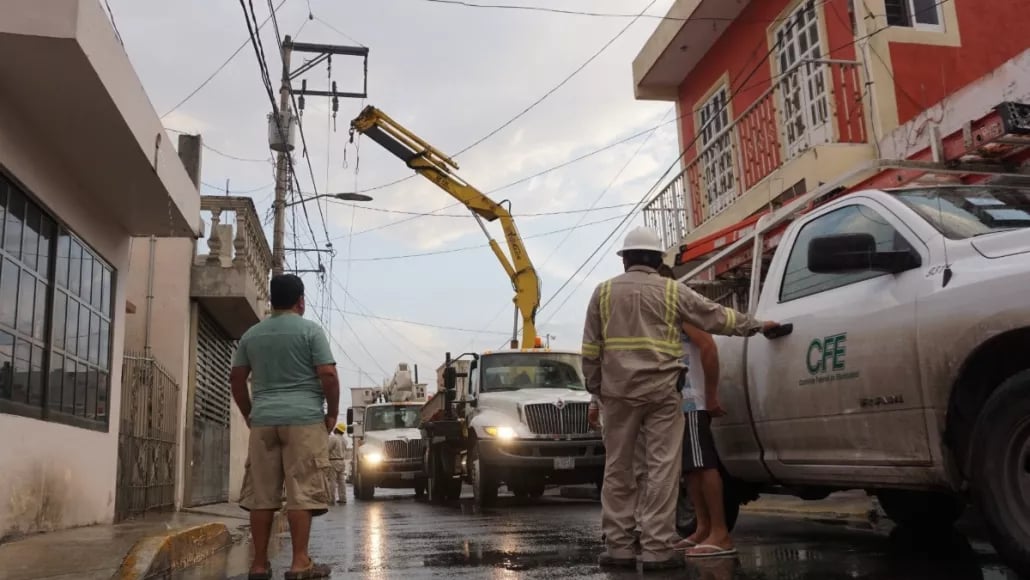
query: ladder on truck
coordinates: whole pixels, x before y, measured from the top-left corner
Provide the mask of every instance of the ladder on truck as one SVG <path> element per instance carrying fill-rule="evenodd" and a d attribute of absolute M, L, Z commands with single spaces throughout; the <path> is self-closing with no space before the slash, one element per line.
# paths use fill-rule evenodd
<path fill-rule="evenodd" d="M 868 162 L 830 182 L 797 197 L 776 210 L 766 210 L 680 248 L 674 263 L 681 268 L 687 266 L 688 272 L 679 279 L 692 286 L 718 285 L 732 274 L 743 274 L 739 279 L 761 270 L 763 260 L 769 256 L 794 218 L 848 194 L 864 190 L 900 188 L 924 180 L 948 178 L 953 184 L 978 184 L 1004 179 L 1030 180 L 1030 114 L 1030 103 L 1004 102 L 980 119 L 965 123 L 961 129 L 945 136 L 935 127 L 930 128 L 930 145 L 903 160 L 879 159 Z M 751 305 L 758 298 L 751 295 Z"/>

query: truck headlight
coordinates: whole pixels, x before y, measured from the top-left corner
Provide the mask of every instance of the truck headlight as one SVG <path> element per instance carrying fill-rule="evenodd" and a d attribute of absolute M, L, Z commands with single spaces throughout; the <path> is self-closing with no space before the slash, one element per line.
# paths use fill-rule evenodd
<path fill-rule="evenodd" d="M 370 452 L 363 455 L 363 459 L 367 464 L 372 465 L 377 465 L 383 461 L 383 455 L 378 452 Z"/>
<path fill-rule="evenodd" d="M 498 439 L 507 441 L 515 438 L 516 434 L 514 429 L 508 426 L 490 426 L 483 429 L 490 436 Z"/>

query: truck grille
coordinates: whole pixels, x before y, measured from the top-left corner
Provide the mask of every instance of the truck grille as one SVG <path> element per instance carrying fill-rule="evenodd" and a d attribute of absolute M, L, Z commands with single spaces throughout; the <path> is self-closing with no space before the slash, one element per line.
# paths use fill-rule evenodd
<path fill-rule="evenodd" d="M 557 405 L 549 403 L 543 404 L 532 404 L 524 406 L 524 412 L 527 424 L 534 434 L 549 435 L 568 435 L 587 434 L 589 430 L 587 418 L 588 412 L 588 403 L 565 403 L 563 408 L 559 409 Z"/>
<path fill-rule="evenodd" d="M 386 442 L 384 449 L 386 458 L 395 460 L 404 459 L 422 459 L 424 452 L 424 442 L 420 439 L 406 441 L 402 440 L 391 440 Z"/>

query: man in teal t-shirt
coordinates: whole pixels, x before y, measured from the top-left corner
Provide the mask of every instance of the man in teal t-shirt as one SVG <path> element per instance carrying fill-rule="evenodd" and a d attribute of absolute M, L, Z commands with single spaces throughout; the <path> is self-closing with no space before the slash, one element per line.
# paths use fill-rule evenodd
<path fill-rule="evenodd" d="M 329 498 L 325 479 L 329 469 L 328 435 L 337 424 L 339 401 L 339 383 L 334 359 L 324 331 L 316 323 L 303 319 L 305 307 L 303 282 L 296 275 L 278 275 L 271 280 L 270 293 L 273 314 L 247 331 L 241 339 L 233 359 L 231 382 L 233 396 L 251 431 L 240 505 L 250 513 L 254 553 L 249 579 L 271 578 L 268 563 L 268 546 L 274 514 L 281 506 L 282 491 L 285 485 L 287 510 L 294 559 L 286 578 L 329 577 L 329 567 L 312 562 L 308 550 L 312 517 L 327 512 Z M 248 379 L 252 380 L 253 402 L 248 387 Z"/>

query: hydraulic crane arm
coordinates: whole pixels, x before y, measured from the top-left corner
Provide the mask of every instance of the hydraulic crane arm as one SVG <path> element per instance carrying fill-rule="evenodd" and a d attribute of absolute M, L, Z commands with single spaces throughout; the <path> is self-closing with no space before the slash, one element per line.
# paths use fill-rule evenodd
<path fill-rule="evenodd" d="M 522 318 L 522 348 L 534 348 L 536 341 L 535 317 L 540 301 L 540 285 L 539 280 L 510 212 L 456 175 L 451 171 L 459 169 L 457 163 L 427 143 L 374 107 L 368 106 L 351 123 L 352 130 L 367 136 L 405 162 L 409 167 L 425 177 L 463 204 L 470 210 L 487 237 L 492 250 L 511 280 L 515 292 L 514 303 Z M 510 255 L 506 255 L 486 228 L 483 219 L 489 221 L 500 220 Z"/>

